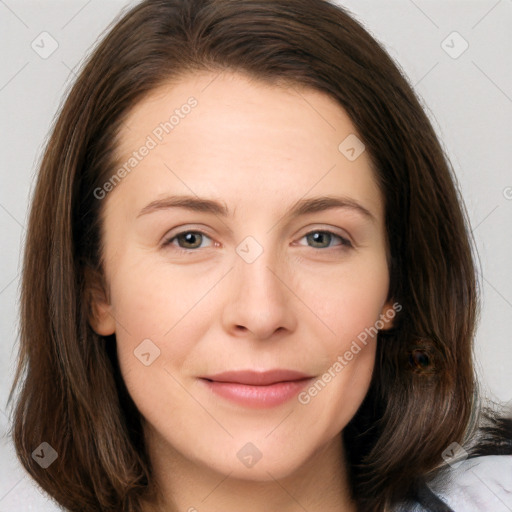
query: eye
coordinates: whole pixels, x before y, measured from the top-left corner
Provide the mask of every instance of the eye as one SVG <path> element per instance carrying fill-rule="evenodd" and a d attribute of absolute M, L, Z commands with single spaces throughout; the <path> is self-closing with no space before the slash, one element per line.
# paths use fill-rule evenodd
<path fill-rule="evenodd" d="M 337 247 L 342 250 L 354 247 L 348 239 L 327 230 L 316 230 L 308 233 L 300 239 L 306 238 L 308 242 L 312 244 L 311 247 L 319 249 L 327 249 Z M 203 246 L 200 244 L 206 239 L 211 240 L 209 236 L 200 231 L 196 231 L 188 230 L 174 235 L 163 243 L 163 247 L 174 245 L 177 249 L 185 252 L 193 250 L 212 246 L 213 245 Z M 330 244 L 335 238 L 341 242 L 337 244 Z M 176 247 L 175 240 L 178 244 Z"/>
<path fill-rule="evenodd" d="M 172 243 L 176 240 L 178 243 L 178 249 L 185 251 L 201 248 L 201 242 L 206 238 L 212 240 L 206 234 L 200 231 L 192 231 L 184 231 L 175 235 L 164 242 L 163 245 L 164 246 L 176 245 Z"/>
<path fill-rule="evenodd" d="M 326 230 L 316 230 L 308 233 L 301 239 L 306 238 L 309 243 L 310 241 L 313 245 L 310 247 L 321 249 L 327 249 L 332 247 L 330 243 L 335 239 L 341 240 L 339 244 L 334 244 L 342 250 L 348 248 L 352 248 L 353 246 L 351 242 L 347 239 L 330 231 Z"/>

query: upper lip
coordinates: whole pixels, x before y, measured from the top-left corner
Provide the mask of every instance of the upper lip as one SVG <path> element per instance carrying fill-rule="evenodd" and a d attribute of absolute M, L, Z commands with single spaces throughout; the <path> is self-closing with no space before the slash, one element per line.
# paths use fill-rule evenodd
<path fill-rule="evenodd" d="M 202 377 L 204 379 L 219 382 L 224 382 L 237 383 L 251 385 L 269 385 L 280 382 L 293 381 L 311 378 L 311 376 L 301 372 L 293 370 L 281 369 L 272 369 L 274 370 L 262 371 L 247 370 L 237 371 L 229 371 Z"/>

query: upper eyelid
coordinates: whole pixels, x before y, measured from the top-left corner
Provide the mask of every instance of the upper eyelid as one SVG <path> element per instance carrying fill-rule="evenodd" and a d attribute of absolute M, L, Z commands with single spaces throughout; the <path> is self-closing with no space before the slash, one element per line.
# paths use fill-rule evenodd
<path fill-rule="evenodd" d="M 311 233 L 311 232 L 322 231 L 330 232 L 335 235 L 344 238 L 352 238 L 346 229 L 334 226 L 318 227 L 322 223 L 318 223 L 317 227 L 307 228 L 308 230 L 301 237 Z M 167 231 L 163 238 L 168 238 L 167 233 L 174 230 L 181 229 L 181 230 L 177 232 L 172 236 L 176 236 L 184 233 L 193 232 L 199 232 L 207 235 L 208 236 L 213 236 L 208 234 L 209 228 L 207 227 L 195 227 L 193 223 L 189 224 L 185 224 L 178 226 L 176 226 L 172 229 Z M 346 234 L 339 234 L 334 230 L 341 230 Z M 228 233 L 232 235 L 232 230 L 229 230 Z M 198 226 L 202 226 L 204 225 L 198 224 Z"/>

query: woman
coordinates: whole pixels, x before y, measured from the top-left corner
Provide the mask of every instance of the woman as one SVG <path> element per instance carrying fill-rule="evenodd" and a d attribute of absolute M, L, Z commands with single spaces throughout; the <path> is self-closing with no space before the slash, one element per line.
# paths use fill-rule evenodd
<path fill-rule="evenodd" d="M 510 454 L 510 419 L 481 421 L 471 354 L 477 308 L 474 265 L 467 222 L 446 157 L 410 86 L 378 43 L 343 10 L 325 1 L 145 1 L 133 8 L 113 28 L 93 53 L 64 104 L 43 159 L 31 211 L 23 272 L 21 352 L 14 388 L 27 371 L 16 406 L 13 434 L 19 459 L 40 485 L 68 510 L 94 511 L 221 510 L 450 510 L 451 489 L 439 486 L 467 455 Z M 510 469 L 509 456 L 498 459 Z"/>

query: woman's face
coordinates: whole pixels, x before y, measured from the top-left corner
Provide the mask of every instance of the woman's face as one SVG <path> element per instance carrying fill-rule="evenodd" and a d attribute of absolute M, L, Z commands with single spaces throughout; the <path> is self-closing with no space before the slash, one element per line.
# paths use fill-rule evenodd
<path fill-rule="evenodd" d="M 383 203 L 366 154 L 346 113 L 328 95 L 309 89 L 283 88 L 252 82 L 238 73 L 191 75 L 172 86 L 161 87 L 136 106 L 124 122 L 118 148 L 118 175 L 95 193 L 104 205 L 104 255 L 108 300 L 97 299 L 92 326 L 103 336 L 115 332 L 120 368 L 128 390 L 144 419 L 157 456 L 180 457 L 233 476 L 262 480 L 287 476 L 324 448 L 330 446 L 357 410 L 368 389 L 375 358 L 375 327 L 388 328 L 395 313 L 386 301 L 389 285 Z M 257 372 L 216 377 L 223 372 Z"/>

